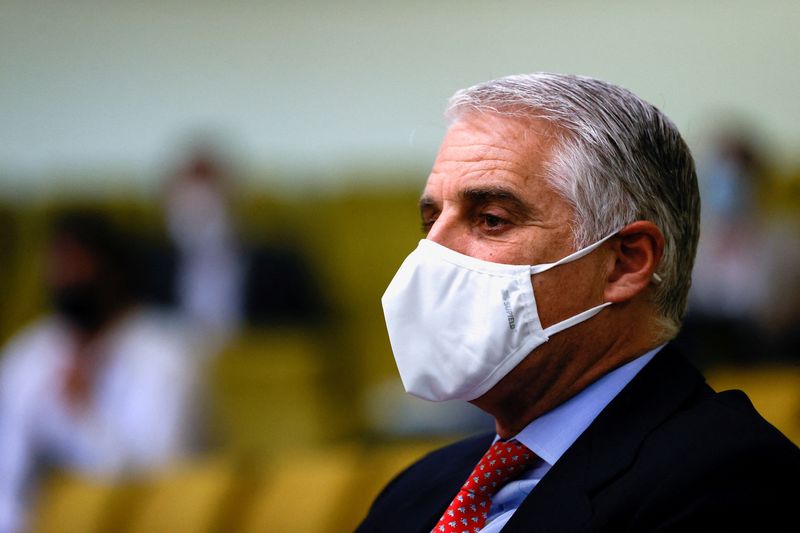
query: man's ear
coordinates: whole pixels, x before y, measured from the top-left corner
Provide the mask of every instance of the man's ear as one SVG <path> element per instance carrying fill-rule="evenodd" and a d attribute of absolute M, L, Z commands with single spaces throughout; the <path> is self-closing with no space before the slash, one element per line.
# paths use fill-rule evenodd
<path fill-rule="evenodd" d="M 623 228 L 615 238 L 610 239 L 609 243 L 613 254 L 614 262 L 610 266 L 604 296 L 605 302 L 621 303 L 632 299 L 647 288 L 651 283 L 655 283 L 654 274 L 660 263 L 663 254 L 665 238 L 659 228 L 650 221 L 636 221 Z"/>

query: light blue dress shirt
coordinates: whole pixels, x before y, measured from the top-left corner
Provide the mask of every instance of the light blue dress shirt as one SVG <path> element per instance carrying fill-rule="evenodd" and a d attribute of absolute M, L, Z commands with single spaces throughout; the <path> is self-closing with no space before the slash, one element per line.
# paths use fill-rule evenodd
<path fill-rule="evenodd" d="M 661 345 L 632 361 L 608 373 L 566 402 L 533 421 L 518 434 L 514 438 L 526 446 L 542 459 L 539 463 L 530 469 L 520 478 L 509 483 L 494 495 L 486 524 L 480 533 L 498 533 L 504 527 L 521 503 L 550 469 L 602 411 L 652 358 L 664 346 Z"/>

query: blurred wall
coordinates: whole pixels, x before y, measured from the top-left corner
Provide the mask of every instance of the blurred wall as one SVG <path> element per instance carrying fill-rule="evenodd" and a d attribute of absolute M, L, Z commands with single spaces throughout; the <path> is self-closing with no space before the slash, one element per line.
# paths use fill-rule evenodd
<path fill-rule="evenodd" d="M 277 174 L 292 174 L 294 185 L 336 187 L 348 182 L 351 167 L 369 165 L 384 171 L 386 166 L 414 169 L 402 179 L 423 178 L 444 128 L 440 116 L 445 99 L 457 88 L 500 75 L 538 70 L 582 73 L 612 80 L 629 88 L 661 107 L 693 142 L 711 115 L 731 110 L 757 120 L 781 159 L 797 163 L 800 72 L 795 63 L 800 46 L 800 3 L 790 0 L 720 2 L 711 0 L 593 2 L 588 0 L 479 2 L 365 1 L 156 0 L 105 2 L 97 0 L 0 0 L 0 192 L 21 194 L 80 184 L 96 192 L 98 186 L 150 189 L 181 138 L 196 128 L 210 129 L 233 146 L 244 165 L 257 170 L 254 185 L 274 188 Z M 366 181 L 397 180 L 392 172 L 369 172 Z"/>

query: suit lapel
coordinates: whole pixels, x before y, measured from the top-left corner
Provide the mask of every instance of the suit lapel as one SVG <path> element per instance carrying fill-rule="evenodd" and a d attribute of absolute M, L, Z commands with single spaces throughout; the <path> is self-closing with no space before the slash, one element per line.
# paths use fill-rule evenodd
<path fill-rule="evenodd" d="M 704 384 L 703 376 L 670 345 L 659 352 L 602 412 L 545 476 L 517 510 L 503 531 L 507 532 L 562 531 L 578 531 L 592 518 L 590 495 L 630 466 L 640 445 L 649 433 L 673 413 Z"/>

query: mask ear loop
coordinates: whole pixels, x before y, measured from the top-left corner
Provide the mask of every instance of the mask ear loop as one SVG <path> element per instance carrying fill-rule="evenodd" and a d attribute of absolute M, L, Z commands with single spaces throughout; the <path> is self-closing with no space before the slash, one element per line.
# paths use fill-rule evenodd
<path fill-rule="evenodd" d="M 612 302 L 606 302 L 597 306 L 596 306 L 548 327 L 543 330 L 545 334 L 549 337 L 553 335 L 589 319 L 600 312 L 604 308 L 612 305 Z"/>
<path fill-rule="evenodd" d="M 531 275 L 541 273 L 557 266 L 574 261 L 590 253 L 599 247 L 610 238 L 616 235 L 619 231 L 615 231 L 602 239 L 584 248 L 580 249 L 553 263 L 545 263 L 531 266 L 530 271 Z"/>
<path fill-rule="evenodd" d="M 548 338 L 553 335 L 589 319 L 598 313 L 604 308 L 610 306 L 614 302 L 605 302 L 546 328 L 542 330 Z M 531 275 L 540 273 L 560 265 L 574 261 L 590 253 L 599 247 L 610 238 L 616 235 L 619 231 L 615 231 L 602 239 L 559 260 L 555 262 L 531 266 L 530 271 Z"/>

